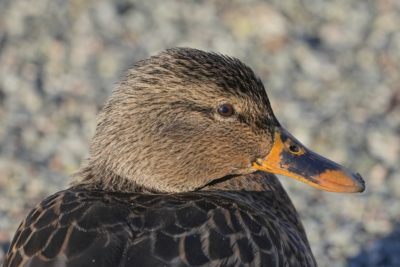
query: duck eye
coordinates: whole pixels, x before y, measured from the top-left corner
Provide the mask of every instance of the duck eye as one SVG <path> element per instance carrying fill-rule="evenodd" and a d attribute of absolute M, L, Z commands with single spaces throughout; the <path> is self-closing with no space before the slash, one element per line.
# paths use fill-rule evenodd
<path fill-rule="evenodd" d="M 234 107 L 230 104 L 221 104 L 223 105 L 219 106 L 217 112 L 218 110 L 219 115 L 223 116 L 224 117 L 229 117 L 233 115 L 234 113 Z"/>

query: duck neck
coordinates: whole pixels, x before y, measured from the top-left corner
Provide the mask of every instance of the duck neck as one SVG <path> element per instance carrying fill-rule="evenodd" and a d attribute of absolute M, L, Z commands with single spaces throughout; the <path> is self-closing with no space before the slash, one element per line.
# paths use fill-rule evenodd
<path fill-rule="evenodd" d="M 149 190 L 139 185 L 134 181 L 124 177 L 118 175 L 113 172 L 103 168 L 99 168 L 90 165 L 86 165 L 79 170 L 73 177 L 71 184 L 71 186 L 84 188 L 88 190 L 99 190 L 113 192 L 121 192 L 125 193 L 134 192 L 154 192 L 153 190 Z"/>
<path fill-rule="evenodd" d="M 143 187 L 132 180 L 118 175 L 113 172 L 103 168 L 99 168 L 88 164 L 80 169 L 80 171 L 75 175 L 71 185 L 76 186 L 83 187 L 90 190 L 99 190 L 115 192 L 138 192 L 161 193 L 157 191 Z M 255 172 L 255 173 L 231 176 L 215 180 L 197 190 L 198 192 L 207 191 L 220 191 L 241 192 L 245 191 L 258 192 L 273 191 L 280 190 L 282 187 L 277 178 L 273 175 L 260 172 Z"/>
<path fill-rule="evenodd" d="M 270 191 L 274 190 L 278 187 L 281 187 L 281 185 L 277 178 L 273 175 L 268 174 L 260 172 L 255 172 L 255 173 L 233 176 L 228 177 L 219 179 L 212 182 L 200 189 L 200 191 L 212 191 L 216 190 L 223 191 L 244 191 L 259 192 Z"/>

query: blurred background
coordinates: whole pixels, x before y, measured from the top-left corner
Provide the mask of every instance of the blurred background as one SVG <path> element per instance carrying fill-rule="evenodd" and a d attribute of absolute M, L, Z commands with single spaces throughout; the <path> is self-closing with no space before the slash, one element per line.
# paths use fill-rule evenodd
<path fill-rule="evenodd" d="M 361 173 L 367 182 L 366 193 L 348 195 L 322 192 L 285 177 L 281 178 L 301 216 L 309 237 L 311 245 L 320 266 L 400 266 L 400 106 L 400 1 L 380 0 L 352 1 L 344 0 L 208 1 L 139 1 L 117 0 L 113 1 L 47 0 L 0 0 L 0 266 L 11 237 L 28 210 L 46 196 L 66 187 L 71 176 L 88 153 L 88 145 L 94 132 L 96 116 L 122 72 L 136 61 L 170 47 L 185 46 L 224 53 L 238 58 L 253 68 L 265 83 L 274 111 L 281 123 L 310 148 Z"/>

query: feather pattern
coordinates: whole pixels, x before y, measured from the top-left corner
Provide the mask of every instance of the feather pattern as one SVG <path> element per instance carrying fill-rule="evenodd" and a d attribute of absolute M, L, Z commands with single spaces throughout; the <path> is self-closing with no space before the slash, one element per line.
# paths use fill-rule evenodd
<path fill-rule="evenodd" d="M 113 193 L 76 187 L 51 195 L 31 211 L 16 233 L 4 265 L 6 267 L 42 267 L 119 266 L 123 267 L 134 266 L 316 266 L 305 234 L 296 212 L 285 192 L 276 178 L 270 175 L 268 185 L 271 190 L 262 192 L 230 191 L 205 191 L 171 194 L 123 193 Z"/>

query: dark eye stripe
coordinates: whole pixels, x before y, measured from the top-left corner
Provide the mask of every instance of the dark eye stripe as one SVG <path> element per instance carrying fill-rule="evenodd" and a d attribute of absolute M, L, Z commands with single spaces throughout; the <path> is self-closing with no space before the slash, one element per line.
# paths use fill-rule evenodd
<path fill-rule="evenodd" d="M 218 107 L 218 111 L 219 115 L 223 116 L 224 117 L 229 117 L 233 115 L 235 111 L 233 106 L 230 104 L 222 104 L 222 105 Z"/>

